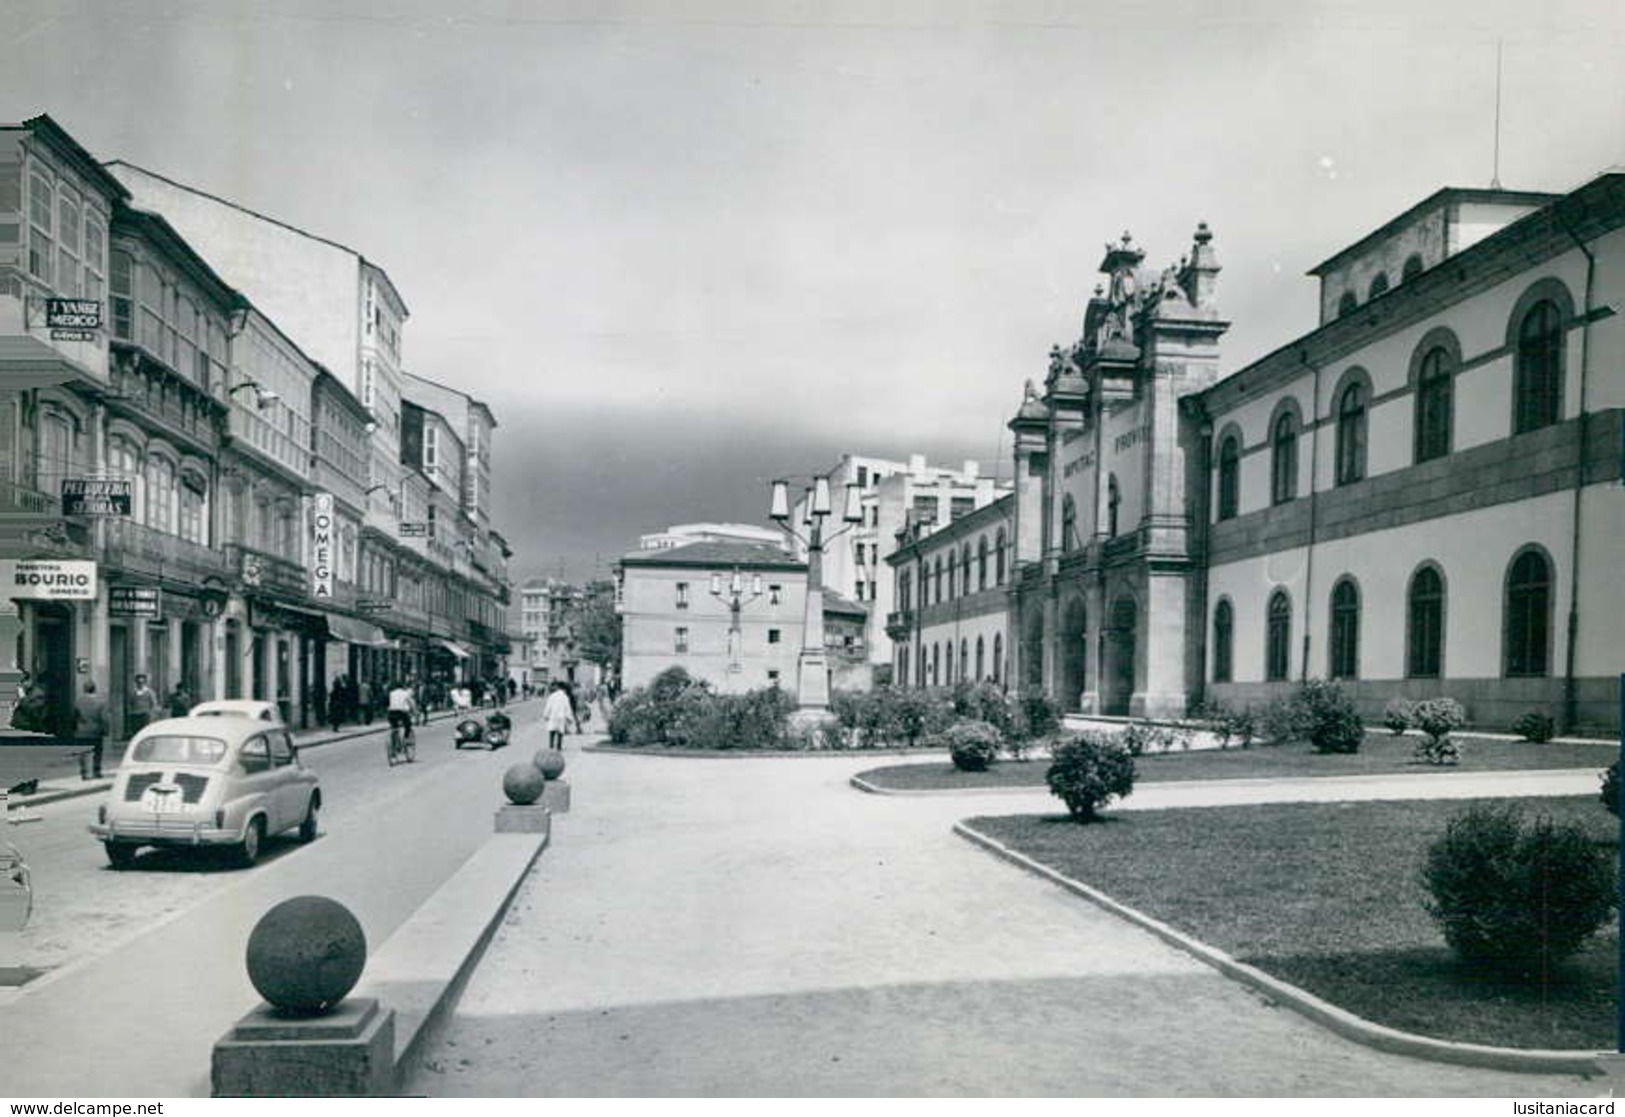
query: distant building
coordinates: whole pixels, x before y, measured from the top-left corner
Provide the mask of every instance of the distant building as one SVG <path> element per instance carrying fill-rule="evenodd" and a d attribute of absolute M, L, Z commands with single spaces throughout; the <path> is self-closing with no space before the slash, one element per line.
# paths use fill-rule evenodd
<path fill-rule="evenodd" d="M 745 524 L 700 522 L 674 525 L 662 531 L 640 536 L 639 549 L 668 549 L 694 542 L 730 542 L 757 543 L 778 546 L 783 546 L 783 535 L 778 529 Z"/>

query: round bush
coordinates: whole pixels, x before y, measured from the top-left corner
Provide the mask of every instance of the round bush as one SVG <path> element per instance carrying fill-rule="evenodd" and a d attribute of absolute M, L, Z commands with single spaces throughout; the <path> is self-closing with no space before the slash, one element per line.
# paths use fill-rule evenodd
<path fill-rule="evenodd" d="M 1426 908 L 1438 923 L 1448 944 L 1467 962 L 1547 976 L 1555 964 L 1571 955 L 1599 928 L 1616 904 L 1613 857 L 1593 844 L 1580 825 L 1558 825 L 1543 815 L 1527 821 L 1518 806 L 1476 805 L 1450 819 L 1444 834 L 1428 848 L 1422 879 L 1431 896 Z"/>
<path fill-rule="evenodd" d="M 1126 748 L 1111 739 L 1089 734 L 1085 734 L 1057 746 L 1052 755 L 1052 763 L 1045 776 L 1051 793 L 1062 799 L 1072 817 L 1081 824 L 1098 818 L 1098 811 L 1114 798 L 1124 797 L 1131 793 L 1135 776 L 1134 760 Z"/>
<path fill-rule="evenodd" d="M 327 897 L 308 895 L 282 901 L 263 915 L 249 936 L 246 951 L 247 972 L 254 987 L 272 1006 L 290 1013 L 316 1014 L 340 1002 L 355 985 L 367 961 L 364 931 L 355 916 L 341 904 Z"/>
<path fill-rule="evenodd" d="M 1396 736 L 1401 735 L 1411 726 L 1415 703 L 1402 698 L 1394 698 L 1386 704 L 1383 716 L 1384 725 Z"/>
<path fill-rule="evenodd" d="M 1467 724 L 1465 710 L 1456 700 L 1449 698 L 1435 698 L 1416 703 L 1411 711 L 1411 723 L 1423 732 L 1424 738 L 1417 746 L 1416 753 L 1418 758 L 1432 764 L 1456 763 L 1459 759 L 1459 750 L 1449 734 Z"/>
<path fill-rule="evenodd" d="M 1610 813 L 1617 817 L 1619 816 L 1619 783 L 1620 765 L 1618 760 L 1603 773 L 1600 795 L 1601 802 Z"/>
<path fill-rule="evenodd" d="M 1353 703 L 1335 682 L 1311 679 L 1301 684 L 1292 701 L 1299 709 L 1299 721 L 1316 751 L 1322 753 L 1356 753 L 1362 743 L 1365 730 Z"/>
<path fill-rule="evenodd" d="M 1513 728 L 1522 738 L 1533 743 L 1546 743 L 1552 738 L 1555 728 L 1553 717 L 1543 712 L 1531 710 L 1521 715 L 1515 722 Z"/>
<path fill-rule="evenodd" d="M 566 762 L 562 751 L 549 748 L 544 748 L 537 751 L 532 762 L 535 768 L 548 780 L 554 780 L 562 776 L 566 766 Z"/>
<path fill-rule="evenodd" d="M 963 771 L 985 771 L 996 757 L 1001 740 L 998 730 L 989 723 L 981 721 L 966 721 L 953 726 L 944 734 L 954 766 Z"/>
<path fill-rule="evenodd" d="M 503 789 L 510 802 L 516 805 L 529 805 L 534 803 L 542 794 L 545 789 L 546 778 L 533 762 L 512 765 L 505 773 L 503 779 Z"/>

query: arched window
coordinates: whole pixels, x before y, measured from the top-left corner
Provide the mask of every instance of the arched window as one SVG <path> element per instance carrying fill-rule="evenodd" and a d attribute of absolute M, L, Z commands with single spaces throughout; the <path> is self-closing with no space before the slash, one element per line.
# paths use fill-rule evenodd
<path fill-rule="evenodd" d="M 989 548 L 986 535 L 981 535 L 978 542 L 977 587 L 978 591 L 988 589 L 988 556 Z"/>
<path fill-rule="evenodd" d="M 1338 304 L 1337 316 L 1340 318 L 1346 316 L 1358 308 L 1358 302 L 1357 298 L 1353 292 L 1345 292 L 1341 297 Z"/>
<path fill-rule="evenodd" d="M 995 544 L 995 573 L 996 577 L 995 584 L 1000 586 L 1004 585 L 1006 576 L 1006 551 L 1007 539 L 1005 529 L 1001 527 L 997 534 Z"/>
<path fill-rule="evenodd" d="M 1070 552 L 1078 546 L 1076 523 L 1076 505 L 1073 495 L 1069 493 L 1064 496 L 1062 504 L 1062 524 L 1061 545 L 1063 552 Z"/>
<path fill-rule="evenodd" d="M 208 517 L 207 484 L 206 478 L 192 467 L 182 471 L 178 493 L 178 533 L 182 538 L 204 546 L 208 543 L 207 528 Z"/>
<path fill-rule="evenodd" d="M 109 438 L 108 451 L 108 468 L 110 476 L 129 482 L 132 494 L 131 517 L 140 522 L 144 514 L 142 499 L 143 479 L 139 453 L 134 442 L 122 435 L 114 435 Z"/>
<path fill-rule="evenodd" d="M 996 633 L 993 639 L 992 652 L 992 673 L 993 681 L 997 684 L 1003 684 L 1003 649 L 1002 634 Z"/>
<path fill-rule="evenodd" d="M 1119 514 L 1121 499 L 1120 491 L 1115 475 L 1111 475 L 1108 482 L 1108 522 L 1107 529 L 1109 537 L 1116 538 L 1119 528 Z"/>
<path fill-rule="evenodd" d="M 956 596 L 957 588 L 956 584 L 957 578 L 957 553 L 950 550 L 947 557 L 947 599 L 951 599 Z"/>
<path fill-rule="evenodd" d="M 1282 413 L 1275 422 L 1272 438 L 1272 504 L 1281 504 L 1292 500 L 1296 497 L 1298 461 L 1298 432 L 1296 415 L 1288 411 Z"/>
<path fill-rule="evenodd" d="M 1330 651 L 1329 676 L 1335 679 L 1353 679 L 1358 677 L 1360 604 L 1359 591 L 1352 580 L 1345 578 L 1334 586 L 1331 597 Z"/>
<path fill-rule="evenodd" d="M 1221 599 L 1215 610 L 1214 617 L 1213 682 L 1232 682 L 1232 663 L 1234 622 L 1232 604 L 1226 599 Z"/>
<path fill-rule="evenodd" d="M 962 594 L 967 597 L 972 592 L 973 578 L 973 568 L 971 547 L 968 541 L 963 545 L 961 555 Z"/>
<path fill-rule="evenodd" d="M 1219 456 L 1218 497 L 1218 519 L 1222 521 L 1233 518 L 1238 514 L 1239 498 L 1239 441 L 1234 437 L 1226 437 L 1221 445 Z"/>
<path fill-rule="evenodd" d="M 1415 393 L 1415 461 L 1419 463 L 1447 455 L 1451 447 L 1453 396 L 1453 375 L 1456 363 L 1450 350 L 1441 344 L 1427 350 L 1419 365 Z"/>
<path fill-rule="evenodd" d="M 1368 292 L 1368 301 L 1372 300 L 1385 293 L 1389 288 L 1389 281 L 1385 273 L 1379 272 L 1371 281 Z"/>
<path fill-rule="evenodd" d="M 943 591 L 943 560 L 940 554 L 936 557 L 934 569 L 934 578 L 935 584 L 932 596 L 935 601 L 940 603 L 944 600 Z"/>
<path fill-rule="evenodd" d="M 1405 260 L 1402 269 L 1401 283 L 1408 282 L 1424 270 L 1424 264 L 1420 254 L 1413 254 Z"/>
<path fill-rule="evenodd" d="M 1344 485 L 1359 481 L 1364 477 L 1366 468 L 1367 404 L 1366 390 L 1363 383 L 1356 382 L 1347 386 L 1339 399 L 1337 418 L 1336 453 L 1336 484 Z"/>
<path fill-rule="evenodd" d="M 1519 324 L 1514 389 L 1514 434 L 1520 434 L 1554 424 L 1560 419 L 1564 365 L 1562 316 L 1556 304 L 1544 298 L 1530 309 Z"/>
<path fill-rule="evenodd" d="M 1278 589 L 1270 598 L 1267 613 L 1266 656 L 1266 679 L 1273 681 L 1288 679 L 1290 666 L 1291 605 L 1287 593 Z"/>
<path fill-rule="evenodd" d="M 177 479 L 175 466 L 168 458 L 155 454 L 149 454 L 145 467 L 146 511 L 146 525 L 156 530 L 172 534 L 176 533 L 176 501 Z"/>
<path fill-rule="evenodd" d="M 1508 676 L 1540 677 L 1548 675 L 1553 581 L 1550 564 L 1540 551 L 1532 549 L 1523 552 L 1512 564 L 1506 581 L 1504 622 L 1505 630 L 1505 671 Z"/>
<path fill-rule="evenodd" d="M 1418 570 L 1412 579 L 1407 598 L 1408 633 L 1407 638 L 1407 676 L 1420 678 L 1438 678 L 1441 673 L 1443 644 L 1443 627 L 1445 596 L 1443 579 L 1436 568 L 1427 565 Z"/>
<path fill-rule="evenodd" d="M 986 677 L 985 664 L 985 648 L 983 636 L 978 636 L 976 643 L 975 671 L 973 681 L 980 682 Z"/>
<path fill-rule="evenodd" d="M 966 681 L 970 667 L 968 649 L 968 639 L 961 639 L 959 649 L 960 677 L 960 681 Z"/>
<path fill-rule="evenodd" d="M 940 685 L 940 644 L 934 642 L 931 651 L 931 685 L 936 686 Z"/>
<path fill-rule="evenodd" d="M 953 644 L 950 640 L 946 646 L 945 651 L 944 666 L 945 668 L 944 675 L 949 685 L 952 685 L 955 679 L 954 670 L 954 649 Z"/>

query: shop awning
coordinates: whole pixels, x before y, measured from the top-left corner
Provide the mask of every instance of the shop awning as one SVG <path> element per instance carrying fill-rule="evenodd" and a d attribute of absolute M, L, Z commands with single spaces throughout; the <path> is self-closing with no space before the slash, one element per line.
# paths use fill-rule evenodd
<path fill-rule="evenodd" d="M 378 626 L 343 615 L 328 613 L 326 618 L 329 635 L 352 644 L 368 647 L 391 647 L 395 645 Z"/>
<path fill-rule="evenodd" d="M 452 640 L 441 639 L 437 642 L 459 659 L 466 659 L 470 658 L 471 654 L 468 650 Z"/>

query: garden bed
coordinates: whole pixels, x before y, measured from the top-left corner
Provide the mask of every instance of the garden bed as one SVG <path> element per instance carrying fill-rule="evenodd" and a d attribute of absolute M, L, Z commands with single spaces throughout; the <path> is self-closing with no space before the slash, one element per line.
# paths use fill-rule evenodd
<path fill-rule="evenodd" d="M 1416 738 L 1370 735 L 1356 754 L 1317 754 L 1306 744 L 1147 754 L 1136 759 L 1138 783 L 1222 779 L 1331 776 L 1584 768 L 1604 769 L 1616 759 L 1619 751 L 1605 746 L 1482 739 L 1461 735 L 1462 757 L 1457 765 L 1431 765 L 1414 760 Z M 859 777 L 881 790 L 900 791 L 1033 787 L 1045 787 L 1046 759 L 1023 761 L 1002 760 L 982 772 L 961 772 L 947 762 L 923 762 L 879 767 L 860 773 Z"/>
<path fill-rule="evenodd" d="M 1459 963 L 1424 907 L 1419 871 L 1426 848 L 1467 800 L 1275 805 L 1125 812 L 1084 827 L 1061 815 L 970 819 L 968 825 L 1055 870 L 1372 1022 L 1440 1039 L 1519 1048 L 1613 1050 L 1616 1041 L 1617 925 L 1610 924 L 1547 982 L 1494 979 Z M 1521 801 L 1528 811 L 1582 824 L 1595 841 L 1617 853 L 1618 822 L 1592 797 Z"/>

